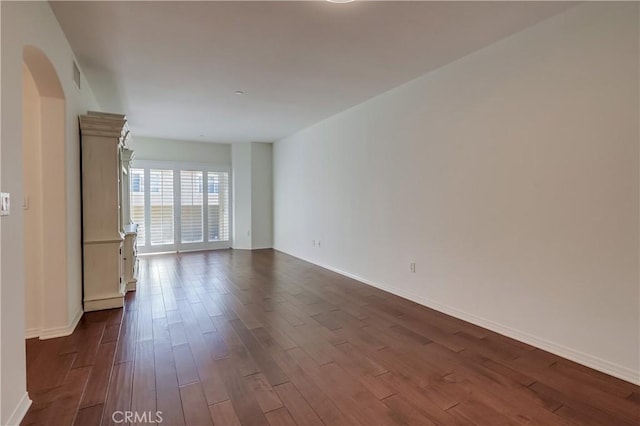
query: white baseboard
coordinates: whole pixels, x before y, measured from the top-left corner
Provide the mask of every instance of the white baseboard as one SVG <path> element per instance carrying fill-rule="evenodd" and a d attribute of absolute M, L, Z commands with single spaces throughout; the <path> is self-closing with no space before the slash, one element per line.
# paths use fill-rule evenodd
<path fill-rule="evenodd" d="M 32 401 L 29 397 L 27 392 L 25 392 L 6 422 L 6 426 L 19 426 L 27 412 L 32 403 Z"/>
<path fill-rule="evenodd" d="M 124 306 L 124 296 L 118 295 L 113 297 L 100 299 L 89 300 L 85 299 L 84 302 L 84 310 L 88 312 L 92 311 L 110 309 L 119 308 Z"/>
<path fill-rule="evenodd" d="M 41 333 L 42 329 L 40 328 L 31 328 L 25 330 L 25 339 L 30 339 L 39 337 Z"/>
<path fill-rule="evenodd" d="M 75 313 L 70 324 L 66 326 L 53 328 L 45 329 L 40 330 L 39 335 L 40 340 L 44 340 L 61 337 L 67 336 L 73 333 L 83 314 L 83 310 L 80 308 Z"/>
<path fill-rule="evenodd" d="M 493 321 L 444 305 L 434 301 L 422 300 L 417 298 L 416 301 L 430 308 L 472 323 L 506 336 L 533 346 L 567 359 L 629 382 L 640 385 L 640 372 L 580 351 L 568 347 L 528 333 L 520 331 Z"/>
<path fill-rule="evenodd" d="M 253 247 L 229 247 L 234 250 L 251 251 L 260 250 L 273 249 L 273 247 L 267 246 L 259 246 Z"/>
<path fill-rule="evenodd" d="M 382 285 L 367 279 L 315 261 L 298 256 L 283 250 L 273 249 L 342 275 L 415 302 L 432 309 L 471 323 L 538 348 L 620 379 L 640 385 L 640 370 L 635 370 L 568 347 L 548 340 L 472 314 L 440 303 L 436 301 L 401 290 L 392 286 Z"/>

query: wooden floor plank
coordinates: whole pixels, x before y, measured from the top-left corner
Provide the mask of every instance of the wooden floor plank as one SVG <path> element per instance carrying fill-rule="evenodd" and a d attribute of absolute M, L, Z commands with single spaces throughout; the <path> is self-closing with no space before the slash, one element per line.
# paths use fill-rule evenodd
<path fill-rule="evenodd" d="M 417 425 L 437 425 L 426 417 L 410 404 L 399 396 L 394 394 L 384 399 L 383 402 L 393 411 L 393 415 L 399 424 Z"/>
<path fill-rule="evenodd" d="M 266 414 L 267 420 L 271 426 L 295 426 L 299 424 L 294 419 L 286 408 L 283 407 L 267 413 Z"/>
<path fill-rule="evenodd" d="M 280 399 L 297 424 L 304 425 L 323 425 L 322 421 L 307 402 L 298 391 L 292 383 L 285 383 L 274 387 L 274 389 Z"/>
<path fill-rule="evenodd" d="M 159 317 L 153 321 L 154 344 L 155 379 L 157 410 L 163 412 L 163 423 L 178 426 L 186 425 L 182 408 L 181 399 L 176 366 L 171 345 L 166 317 Z"/>
<path fill-rule="evenodd" d="M 180 388 L 183 410 L 186 424 L 189 425 L 208 426 L 213 424 L 205 396 L 200 383 L 196 382 Z"/>
<path fill-rule="evenodd" d="M 274 361 L 267 352 L 260 344 L 255 337 L 240 320 L 231 320 L 229 322 L 260 369 L 262 373 L 267 379 L 272 387 L 290 381 L 286 375 Z"/>
<path fill-rule="evenodd" d="M 86 328 L 81 330 L 83 332 L 82 343 L 79 347 L 75 360 L 73 364 L 73 368 L 93 365 L 104 330 L 107 325 L 103 322 L 99 322 L 97 323 L 91 323 L 87 324 Z"/>
<path fill-rule="evenodd" d="M 31 424 L 58 425 L 63 426 L 72 425 L 78 413 L 80 401 L 91 371 L 91 367 L 81 367 L 71 370 L 60 387 L 51 389 L 52 402 L 44 407 L 42 412 L 38 416 L 37 420 L 33 421 L 30 416 L 32 410 L 30 409 L 22 423 L 25 424 Z M 34 398 L 34 402 L 33 407 L 37 409 L 39 403 L 38 398 Z"/>
<path fill-rule="evenodd" d="M 155 371 L 153 344 L 152 340 L 141 340 L 137 345 L 133 371 L 132 398 L 131 411 L 140 413 L 147 412 L 156 412 L 156 394 Z M 148 422 L 139 422 L 145 424 Z"/>
<path fill-rule="evenodd" d="M 100 404 L 82 408 L 80 408 L 74 422 L 74 426 L 100 426 L 101 424 L 104 406 L 104 404 Z"/>
<path fill-rule="evenodd" d="M 450 414 L 457 414 L 457 419 L 462 419 L 466 423 L 480 426 L 487 425 L 518 425 L 519 423 L 512 420 L 502 414 L 497 410 L 492 408 L 477 401 L 466 401 L 451 408 L 448 412 Z"/>
<path fill-rule="evenodd" d="M 100 344 L 96 355 L 95 362 L 91 370 L 91 372 L 80 406 L 82 408 L 105 403 L 108 386 L 112 370 L 114 356 L 116 348 L 116 342 L 111 342 Z"/>
<path fill-rule="evenodd" d="M 106 325 L 100 344 L 104 343 L 113 342 L 117 341 L 120 331 L 120 322 L 115 324 L 108 324 Z"/>
<path fill-rule="evenodd" d="M 198 374 L 189 345 L 187 344 L 181 344 L 183 345 L 175 346 L 172 350 L 177 373 L 178 381 L 180 386 L 184 386 L 188 384 L 196 382 L 200 380 Z"/>
<path fill-rule="evenodd" d="M 209 406 L 209 408 L 211 417 L 213 420 L 214 425 L 237 426 L 241 426 L 242 424 L 238 418 L 233 405 L 230 400 L 228 400 Z"/>
<path fill-rule="evenodd" d="M 282 402 L 274 391 L 266 376 L 261 373 L 257 373 L 246 377 L 247 382 L 263 412 L 266 413 L 277 409 L 283 406 Z"/>
<path fill-rule="evenodd" d="M 114 365 L 111 377 L 103 414 L 102 425 L 107 426 L 117 425 L 121 419 L 120 417 L 113 418 L 114 412 L 123 412 L 130 411 L 131 405 L 133 370 L 133 361 Z"/>
<path fill-rule="evenodd" d="M 251 425 L 264 425 L 268 423 L 256 398 L 244 377 L 235 367 L 230 357 L 215 361 L 219 367 L 223 381 L 236 412 L 239 419 L 242 424 Z"/>
<path fill-rule="evenodd" d="M 359 424 L 353 414 L 347 412 L 343 413 L 338 407 L 318 385 L 311 376 L 304 371 L 286 352 L 276 346 L 271 348 L 272 355 L 276 361 L 287 374 L 293 383 L 301 394 L 322 420 L 326 424 L 330 425 L 337 424 Z"/>

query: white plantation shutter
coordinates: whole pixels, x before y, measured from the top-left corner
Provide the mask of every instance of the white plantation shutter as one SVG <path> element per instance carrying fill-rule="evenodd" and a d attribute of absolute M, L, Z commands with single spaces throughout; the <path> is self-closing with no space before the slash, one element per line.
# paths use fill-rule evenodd
<path fill-rule="evenodd" d="M 180 177 L 181 219 L 180 218 L 181 242 L 186 243 L 203 242 L 203 171 L 188 171 L 180 170 Z"/>
<path fill-rule="evenodd" d="M 173 170 L 150 169 L 150 189 L 150 231 L 151 245 L 162 245 L 174 243 L 174 199 L 173 176 Z"/>
<path fill-rule="evenodd" d="M 207 182 L 208 200 L 207 204 L 208 212 L 208 241 L 229 241 L 229 184 L 228 173 L 224 172 L 207 172 Z"/>
<path fill-rule="evenodd" d="M 204 250 L 216 248 L 229 248 L 231 239 L 230 218 L 231 197 L 229 168 L 222 166 L 217 167 L 194 163 L 161 162 L 148 160 L 136 160 L 131 172 L 130 192 L 132 209 L 131 214 L 132 220 L 139 225 L 137 244 L 141 253 L 193 250 Z"/>
<path fill-rule="evenodd" d="M 131 219 L 134 223 L 138 224 L 137 245 L 144 246 L 146 242 L 145 221 L 145 189 L 144 185 L 145 179 L 145 169 L 133 168 L 130 171 L 130 195 L 131 199 L 130 203 L 131 209 Z"/>

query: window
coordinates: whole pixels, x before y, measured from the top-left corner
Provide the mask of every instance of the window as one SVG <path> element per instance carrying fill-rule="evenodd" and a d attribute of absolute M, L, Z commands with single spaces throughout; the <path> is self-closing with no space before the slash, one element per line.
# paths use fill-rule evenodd
<path fill-rule="evenodd" d="M 229 216 L 228 207 L 229 203 L 228 190 L 228 173 L 223 173 L 207 172 L 208 186 L 208 236 L 210 241 L 220 240 L 225 241 L 229 239 Z"/>
<path fill-rule="evenodd" d="M 195 175 L 196 184 L 196 188 L 198 193 L 202 194 L 203 192 L 203 173 L 199 173 Z"/>
<path fill-rule="evenodd" d="M 135 173 L 132 169 L 131 174 L 131 193 L 144 193 L 144 170 L 140 169 L 135 169 Z"/>
<path fill-rule="evenodd" d="M 132 212 L 132 220 L 139 225 L 138 248 L 141 253 L 168 251 L 195 250 L 230 247 L 230 201 L 229 186 L 230 182 L 228 170 L 215 170 L 202 165 L 197 166 L 178 163 L 158 162 L 135 160 L 134 166 L 131 170 L 130 189 Z"/>
<path fill-rule="evenodd" d="M 219 192 L 219 178 L 218 174 L 212 173 L 208 175 L 208 192 L 211 194 L 218 194 Z"/>
<path fill-rule="evenodd" d="M 202 191 L 203 171 L 180 171 L 181 205 L 181 243 L 203 242 L 203 196 Z"/>
<path fill-rule="evenodd" d="M 150 192 L 152 192 L 156 193 L 161 191 L 160 182 L 156 180 L 154 180 L 150 182 Z"/>
<path fill-rule="evenodd" d="M 150 185 L 151 189 L 150 204 L 150 217 L 151 245 L 165 245 L 174 243 L 174 198 L 173 175 L 173 170 L 150 169 Z"/>
<path fill-rule="evenodd" d="M 145 198 L 144 189 L 145 171 L 144 169 L 132 168 L 130 171 L 130 195 L 131 199 L 130 203 L 131 209 L 131 220 L 138 225 L 137 244 L 143 246 L 146 244 L 145 211 Z"/>

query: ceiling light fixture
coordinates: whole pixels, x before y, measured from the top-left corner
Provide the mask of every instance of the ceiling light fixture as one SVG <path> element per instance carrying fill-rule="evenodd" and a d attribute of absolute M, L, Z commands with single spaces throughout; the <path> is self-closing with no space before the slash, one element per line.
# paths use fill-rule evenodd
<path fill-rule="evenodd" d="M 243 93 L 245 92 L 238 90 L 234 92 L 236 93 L 235 94 L 240 96 L 245 94 Z"/>
<path fill-rule="evenodd" d="M 354 1 L 356 0 L 326 0 L 329 2 L 334 3 L 338 3 L 340 4 L 345 3 L 349 3 Z"/>

